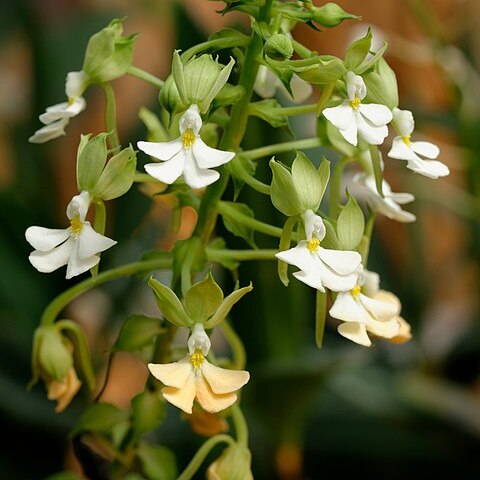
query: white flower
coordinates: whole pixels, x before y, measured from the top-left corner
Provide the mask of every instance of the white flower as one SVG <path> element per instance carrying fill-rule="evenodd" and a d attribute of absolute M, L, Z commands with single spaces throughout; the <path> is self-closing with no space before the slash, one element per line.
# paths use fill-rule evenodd
<path fill-rule="evenodd" d="M 149 163 L 144 166 L 148 174 L 166 184 L 171 184 L 183 174 L 185 183 L 192 188 L 202 188 L 215 182 L 220 176 L 219 172 L 209 169 L 226 163 L 233 159 L 236 153 L 223 151 L 211 148 L 204 143 L 199 134 L 202 124 L 197 105 L 191 105 L 181 118 L 179 124 L 181 136 L 174 141 L 166 142 L 138 142 L 138 148 L 148 154 L 162 161 L 164 163 Z"/>
<path fill-rule="evenodd" d="M 379 194 L 377 190 L 374 176 L 366 173 L 359 173 L 352 179 L 361 188 L 360 195 L 364 195 L 366 201 L 373 210 L 382 214 L 393 220 L 406 223 L 415 221 L 417 216 L 402 209 L 400 205 L 412 202 L 415 198 L 411 193 L 400 193 L 392 192 L 390 185 L 384 179 L 382 182 L 382 189 L 384 197 Z"/>
<path fill-rule="evenodd" d="M 324 109 L 323 114 L 340 132 L 347 142 L 355 146 L 358 144 L 358 137 L 363 138 L 368 144 L 381 145 L 388 134 L 388 129 L 386 125 L 392 120 L 392 114 L 388 107 L 378 104 L 363 104 L 362 100 L 366 97 L 367 91 L 363 78 L 350 71 L 346 73 L 346 85 L 348 97 L 339 106 Z"/>
<path fill-rule="evenodd" d="M 65 134 L 65 128 L 68 124 L 71 118 L 77 115 L 84 110 L 86 104 L 85 99 L 81 96 L 83 92 L 88 85 L 88 76 L 82 71 L 77 72 L 68 72 L 66 80 L 66 94 L 69 101 L 47 107 L 46 112 L 39 116 L 40 120 L 45 126 L 36 131 L 34 135 L 29 138 L 29 141 L 33 143 L 43 143 L 56 138 Z"/>
<path fill-rule="evenodd" d="M 407 167 L 415 172 L 434 179 L 449 175 L 449 168 L 444 164 L 435 160 L 438 156 L 440 151 L 438 147 L 432 143 L 423 141 L 411 142 L 411 135 L 414 129 L 414 119 L 411 111 L 395 108 L 393 111 L 393 122 L 398 135 L 393 141 L 392 147 L 388 154 L 389 157 L 394 159 L 407 160 Z"/>
<path fill-rule="evenodd" d="M 66 213 L 71 225 L 65 229 L 52 229 L 35 226 L 29 227 L 26 231 L 26 240 L 36 249 L 28 256 L 31 263 L 39 272 L 49 273 L 67 264 L 66 278 L 68 279 L 87 271 L 96 265 L 100 259 L 96 254 L 106 250 L 117 243 L 117 242 L 96 232 L 85 219 L 91 199 L 88 192 L 84 191 L 72 198 L 67 208 Z"/>
<path fill-rule="evenodd" d="M 250 376 L 247 371 L 236 371 L 224 369 L 211 364 L 206 358 L 211 344 L 205 341 L 206 334 L 203 325 L 197 323 L 188 341 L 189 354 L 178 362 L 166 364 L 155 364 L 149 363 L 148 367 L 153 376 L 166 385 L 162 390 L 162 394 L 166 400 L 187 413 L 191 414 L 194 400 L 196 399 L 203 409 L 212 414 L 230 407 L 237 399 L 236 392 L 249 381 Z"/>
<path fill-rule="evenodd" d="M 378 275 L 370 272 L 360 272 L 358 283 L 349 292 L 340 292 L 329 312 L 332 317 L 345 322 L 338 326 L 338 332 L 343 336 L 363 346 L 371 346 L 371 341 L 367 333 L 368 332 L 376 336 L 392 340 L 398 337 L 402 323 L 409 325 L 399 316 L 401 305 L 397 297 L 389 292 L 378 290 Z M 374 276 L 373 280 L 365 279 L 370 276 Z M 366 288 L 362 289 L 364 283 Z"/>
<path fill-rule="evenodd" d="M 320 246 L 321 240 L 325 237 L 326 231 L 322 219 L 308 209 L 303 216 L 307 240 L 300 241 L 296 247 L 276 254 L 277 258 L 287 263 L 299 267 L 300 271 L 292 273 L 296 278 L 310 286 L 323 292 L 327 288 L 333 291 L 346 291 L 351 289 L 355 286 L 357 278 L 356 272 L 361 262 L 361 257 L 358 252 L 326 249 Z"/>
<path fill-rule="evenodd" d="M 287 96 L 295 103 L 300 103 L 308 99 L 312 94 L 313 90 L 312 86 L 297 75 L 293 74 L 290 84 L 292 94 L 289 93 L 279 78 L 264 65 L 260 65 L 257 74 L 254 85 L 254 90 L 261 98 L 272 98 L 275 94 L 277 90 L 280 90 L 283 94 Z"/>

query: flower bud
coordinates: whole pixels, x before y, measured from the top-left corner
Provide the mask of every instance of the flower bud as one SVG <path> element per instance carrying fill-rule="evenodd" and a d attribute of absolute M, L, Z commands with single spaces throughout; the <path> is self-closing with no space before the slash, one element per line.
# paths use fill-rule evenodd
<path fill-rule="evenodd" d="M 343 21 L 349 19 L 353 19 L 357 20 L 361 18 L 360 17 L 349 13 L 343 10 L 341 7 L 334 3 L 326 3 L 326 4 L 313 10 L 312 20 L 318 23 L 323 26 L 328 27 L 333 27 L 339 24 Z"/>
<path fill-rule="evenodd" d="M 42 378 L 48 381 L 52 380 L 62 381 L 67 375 L 73 364 L 70 342 L 59 332 L 55 326 L 48 326 L 46 327 L 39 327 L 35 335 L 34 356 L 33 360 L 34 368 L 34 373 L 38 373 Z"/>
<path fill-rule="evenodd" d="M 211 464 L 207 471 L 207 480 L 253 480 L 253 476 L 251 470 L 251 453 L 247 447 L 237 443 L 227 447 L 216 461 Z"/>
<path fill-rule="evenodd" d="M 126 73 L 132 62 L 133 54 L 133 45 L 138 35 L 122 36 L 123 26 L 121 19 L 114 19 L 103 29 L 92 36 L 89 41 L 85 53 L 83 69 L 93 83 L 105 83 L 120 77 Z"/>
<path fill-rule="evenodd" d="M 293 54 L 293 48 L 291 40 L 287 35 L 281 34 L 274 34 L 266 41 L 265 46 L 265 54 L 268 56 L 277 60 L 289 59 Z"/>
<path fill-rule="evenodd" d="M 47 386 L 47 399 L 57 401 L 57 405 L 54 412 L 59 413 L 64 411 L 80 388 L 81 387 L 81 383 L 77 376 L 74 368 L 73 367 L 68 370 L 66 377 L 62 381 L 52 380 Z"/>

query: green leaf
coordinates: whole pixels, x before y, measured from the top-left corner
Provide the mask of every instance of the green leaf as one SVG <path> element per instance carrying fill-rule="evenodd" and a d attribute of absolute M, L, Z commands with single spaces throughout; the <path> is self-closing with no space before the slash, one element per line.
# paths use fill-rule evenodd
<path fill-rule="evenodd" d="M 185 293 L 184 302 L 186 311 L 192 320 L 196 323 L 203 323 L 216 312 L 223 300 L 223 292 L 214 279 L 210 272 L 209 272 L 203 280 L 195 284 Z"/>
<path fill-rule="evenodd" d="M 137 454 L 140 460 L 144 474 L 151 480 L 175 480 L 177 477 L 176 459 L 174 453 L 166 447 L 158 445 L 153 445 L 145 443 L 141 443 L 138 447 Z"/>
<path fill-rule="evenodd" d="M 160 334 L 166 330 L 161 326 L 161 319 L 140 315 L 131 315 L 124 323 L 121 329 L 117 340 L 113 348 L 114 351 L 125 351 L 136 352 L 142 350 L 145 346 L 152 345 L 157 335 Z"/>
<path fill-rule="evenodd" d="M 217 310 L 211 318 L 204 324 L 206 329 L 207 328 L 209 329 L 214 327 L 224 320 L 228 315 L 231 309 L 246 293 L 250 292 L 253 288 L 251 283 L 247 286 L 234 291 L 229 295 L 225 298 Z"/>
<path fill-rule="evenodd" d="M 355 250 L 358 246 L 363 236 L 365 224 L 364 216 L 362 211 L 355 199 L 347 191 L 348 197 L 347 205 L 345 205 L 340 214 L 337 221 L 337 231 L 340 249 Z"/>
<path fill-rule="evenodd" d="M 290 249 L 291 239 L 292 233 L 295 226 L 299 220 L 299 216 L 293 216 L 288 218 L 284 225 L 280 239 L 279 246 L 279 251 L 284 251 Z M 289 283 L 288 272 L 288 264 L 278 259 L 278 274 L 281 281 L 286 287 Z"/>
<path fill-rule="evenodd" d="M 263 120 L 275 128 L 286 126 L 288 125 L 288 117 L 281 113 L 281 104 L 275 99 L 268 99 L 255 102 L 249 104 L 249 115 L 257 117 Z"/>
<path fill-rule="evenodd" d="M 240 155 L 236 155 L 228 165 L 231 173 L 234 185 L 234 200 L 235 202 L 245 183 L 244 178 L 248 176 L 253 177 L 255 173 L 257 164 L 251 159 Z"/>
<path fill-rule="evenodd" d="M 151 391 L 147 389 L 134 397 L 131 402 L 133 415 L 133 429 L 136 436 L 138 438 L 142 435 L 155 429 L 163 422 L 166 416 L 166 407 L 165 402 L 159 391 Z"/>
<path fill-rule="evenodd" d="M 302 208 L 299 203 L 297 198 L 296 191 L 291 173 L 281 164 L 272 159 L 269 164 L 272 170 L 273 175 L 271 187 L 271 199 L 274 206 L 281 212 L 287 216 L 297 215 L 302 213 Z"/>
<path fill-rule="evenodd" d="M 40 368 L 54 379 L 62 382 L 73 365 L 72 355 L 67 346 L 67 340 L 63 338 L 54 325 L 46 327 L 40 327 L 38 352 Z"/>
<path fill-rule="evenodd" d="M 129 413 L 109 403 L 95 403 L 87 408 L 77 422 L 70 434 L 71 438 L 81 433 L 86 432 L 108 434 L 112 434 L 112 433 L 118 425 L 125 425 L 129 423 Z"/>
<path fill-rule="evenodd" d="M 131 145 L 123 150 L 109 160 L 104 169 L 95 187 L 91 193 L 94 197 L 106 200 L 110 200 L 121 196 L 129 190 L 133 182 L 136 168 L 136 155 Z"/>
<path fill-rule="evenodd" d="M 250 218 L 254 218 L 254 213 L 247 205 L 240 203 L 223 201 L 222 203 L 229 207 L 228 214 L 223 213 L 222 218 L 226 229 L 233 234 L 244 239 L 252 248 L 256 248 L 254 237 L 254 230 L 240 222 L 235 217 L 236 213 L 246 216 Z"/>
<path fill-rule="evenodd" d="M 169 288 L 151 277 L 148 284 L 153 291 L 154 292 L 158 307 L 163 315 L 168 321 L 177 326 L 188 326 L 192 325 L 192 322 L 185 311 L 182 304 L 175 293 Z"/>
<path fill-rule="evenodd" d="M 358 40 L 351 44 L 346 53 L 344 63 L 347 70 L 355 72 L 355 71 L 364 61 L 370 50 L 372 41 L 372 36 L 371 29 L 369 28 L 366 35 L 362 38 Z"/>
<path fill-rule="evenodd" d="M 317 290 L 316 295 L 315 323 L 315 339 L 317 347 L 320 348 L 322 347 L 325 325 L 327 306 L 327 293 Z"/>
<path fill-rule="evenodd" d="M 319 207 L 324 189 L 319 173 L 313 164 L 303 152 L 297 150 L 297 155 L 292 165 L 292 177 L 295 190 L 299 205 L 303 212 L 309 209 L 316 211 Z"/>
<path fill-rule="evenodd" d="M 79 191 L 92 191 L 101 175 L 106 162 L 107 155 L 106 138 L 109 134 L 101 133 L 91 139 L 91 135 L 81 135 L 81 137 L 77 153 L 77 163 L 76 167 L 77 177 L 77 185 Z"/>

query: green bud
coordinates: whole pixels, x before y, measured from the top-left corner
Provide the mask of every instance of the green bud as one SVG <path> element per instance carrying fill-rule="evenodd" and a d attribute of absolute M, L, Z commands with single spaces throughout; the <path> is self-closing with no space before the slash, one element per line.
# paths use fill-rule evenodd
<path fill-rule="evenodd" d="M 227 446 L 218 459 L 211 464 L 207 472 L 207 480 L 253 480 L 253 476 L 251 470 L 251 453 L 247 447 L 238 443 Z"/>
<path fill-rule="evenodd" d="M 313 13 L 312 20 L 318 23 L 323 26 L 328 27 L 332 27 L 336 26 L 345 20 L 350 19 L 359 20 L 361 17 L 349 13 L 343 10 L 341 7 L 334 3 L 327 3 L 321 7 L 314 8 Z"/>
<path fill-rule="evenodd" d="M 291 174 L 286 167 L 272 159 L 269 164 L 272 170 L 273 177 L 271 187 L 271 200 L 273 204 L 279 211 L 288 216 L 292 216 L 300 214 L 303 210 L 299 204 Z"/>
<path fill-rule="evenodd" d="M 133 183 L 136 167 L 136 154 L 131 145 L 111 158 L 106 165 L 95 187 L 91 192 L 93 197 L 105 200 L 109 200 L 120 197 L 128 191 Z"/>
<path fill-rule="evenodd" d="M 292 56 L 294 51 L 291 40 L 289 37 L 283 34 L 274 34 L 266 41 L 265 46 L 265 54 L 270 57 L 279 60 L 288 59 Z"/>
<path fill-rule="evenodd" d="M 81 139 L 79 145 L 77 153 L 77 185 L 79 191 L 92 191 L 97 183 L 101 175 L 106 162 L 107 154 L 106 140 L 107 134 L 102 133 L 92 138 L 91 135 L 81 135 Z"/>
<path fill-rule="evenodd" d="M 125 74 L 131 65 L 133 56 L 133 45 L 138 35 L 122 36 L 123 24 L 121 19 L 114 19 L 103 29 L 92 36 L 89 41 L 85 53 L 83 70 L 90 78 L 91 82 L 104 83 L 115 79 Z"/>
<path fill-rule="evenodd" d="M 347 250 L 355 250 L 358 246 L 363 236 L 364 232 L 365 222 L 363 213 L 354 197 L 352 197 L 347 191 L 348 199 L 347 203 L 343 208 L 337 220 L 337 234 L 340 248 Z"/>
<path fill-rule="evenodd" d="M 191 60 L 184 66 L 178 53 L 175 51 L 172 64 L 172 72 L 181 102 L 185 105 L 198 104 L 201 113 L 205 113 L 209 108 L 211 103 L 227 82 L 231 71 L 235 62 L 232 58 L 227 66 L 223 66 L 213 59 L 211 55 L 205 54 Z"/>
<path fill-rule="evenodd" d="M 73 360 L 71 350 L 67 339 L 59 332 L 55 326 L 41 327 L 37 328 L 38 336 L 35 340 L 39 341 L 36 354 L 37 358 L 33 360 L 38 366 L 38 370 L 41 374 L 46 374 L 48 378 L 44 381 L 54 380 L 63 381 L 67 375 L 68 371 L 73 367 Z"/>
<path fill-rule="evenodd" d="M 365 99 L 366 102 L 376 103 L 385 105 L 391 109 L 398 107 L 399 102 L 398 93 L 398 88 L 395 74 L 394 72 L 383 58 L 380 58 L 375 65 L 373 70 L 363 76 L 364 81 L 367 88 L 367 95 Z"/>
<path fill-rule="evenodd" d="M 213 315 L 220 306 L 223 300 L 223 292 L 209 272 L 206 277 L 201 281 L 195 284 L 185 293 L 184 302 L 186 312 L 195 323 L 205 323 L 207 319 Z"/>

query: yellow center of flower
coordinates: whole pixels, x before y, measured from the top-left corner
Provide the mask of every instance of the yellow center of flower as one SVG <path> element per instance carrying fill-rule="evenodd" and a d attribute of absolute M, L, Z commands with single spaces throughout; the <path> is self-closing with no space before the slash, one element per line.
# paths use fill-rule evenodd
<path fill-rule="evenodd" d="M 361 99 L 357 96 L 355 96 L 353 100 L 350 103 L 351 107 L 354 109 L 358 109 L 361 103 Z"/>
<path fill-rule="evenodd" d="M 78 215 L 71 219 L 71 229 L 72 235 L 76 237 L 77 236 L 81 233 L 83 226 L 83 222 L 81 221 L 79 216 Z"/>
<path fill-rule="evenodd" d="M 316 252 L 320 244 L 320 242 L 318 239 L 314 238 L 310 240 L 309 239 L 307 246 L 310 252 Z"/>
<path fill-rule="evenodd" d="M 70 106 L 74 103 L 74 99 L 70 97 L 69 97 L 67 101 L 68 105 Z"/>
<path fill-rule="evenodd" d="M 194 131 L 191 129 L 187 129 L 182 135 L 182 141 L 184 148 L 191 148 L 195 141 L 196 137 Z"/>
<path fill-rule="evenodd" d="M 191 363 L 194 369 L 199 369 L 202 364 L 205 358 L 201 350 L 197 349 L 191 356 Z"/>
<path fill-rule="evenodd" d="M 411 146 L 411 139 L 410 141 L 411 136 L 409 135 L 405 135 L 407 136 L 403 136 L 402 138 L 405 144 L 409 147 Z"/>
<path fill-rule="evenodd" d="M 361 289 L 360 285 L 356 285 L 351 291 L 350 294 L 351 292 L 352 297 L 356 298 L 357 297 L 360 295 Z"/>

